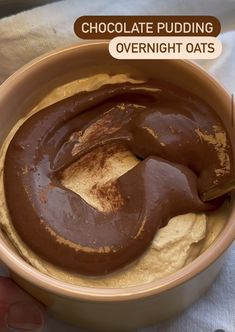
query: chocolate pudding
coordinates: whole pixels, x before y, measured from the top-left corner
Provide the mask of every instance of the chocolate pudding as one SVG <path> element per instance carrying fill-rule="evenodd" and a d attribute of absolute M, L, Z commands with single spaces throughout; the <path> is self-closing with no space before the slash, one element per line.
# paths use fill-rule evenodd
<path fill-rule="evenodd" d="M 164 81 L 152 80 L 141 82 L 122 75 L 109 76 L 104 74 L 72 83 L 58 89 L 45 99 L 52 104 L 40 110 L 42 103 L 29 116 L 17 123 L 7 138 L 1 152 L 2 188 L 1 224 L 11 242 L 26 260 L 43 272 L 79 285 L 114 287 L 133 285 L 169 275 L 194 259 L 211 244 L 220 232 L 226 219 L 227 205 L 222 198 L 206 204 L 201 201 L 200 194 L 233 176 L 233 159 L 231 145 L 222 122 L 216 114 L 204 101 L 182 89 Z M 57 93 L 61 102 L 54 99 Z"/>

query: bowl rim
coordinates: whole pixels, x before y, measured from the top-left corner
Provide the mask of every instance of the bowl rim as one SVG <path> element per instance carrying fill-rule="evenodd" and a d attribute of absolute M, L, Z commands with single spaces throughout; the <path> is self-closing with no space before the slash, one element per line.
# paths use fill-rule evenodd
<path fill-rule="evenodd" d="M 7 246 L 4 240 L 0 236 L 0 260 L 14 273 L 26 281 L 43 290 L 63 297 L 89 301 L 111 302 L 132 300 L 146 297 L 156 295 L 176 287 L 188 281 L 207 268 L 223 254 L 235 238 L 235 222 L 232 221 L 235 217 L 235 207 L 232 203 L 233 206 L 229 220 L 226 226 L 213 244 L 202 254 L 186 266 L 174 273 L 164 278 L 140 285 L 130 286 L 123 288 L 109 288 L 89 287 L 73 285 L 59 280 L 42 273 L 22 259 L 20 256 Z M 65 56 L 71 52 L 78 52 L 82 49 L 87 48 L 93 50 L 100 47 L 108 47 L 108 41 L 92 42 L 73 45 L 57 49 L 43 55 L 37 58 L 20 68 L 0 85 L 0 94 L 1 98 L 11 91 L 11 86 L 13 82 L 20 79 L 22 81 L 25 75 L 33 68 L 44 64 L 47 60 L 61 55 Z M 202 77 L 219 89 L 224 98 L 231 97 L 219 82 L 198 65 L 188 60 L 170 60 L 178 63 L 178 65 L 187 70 L 196 70 Z"/>

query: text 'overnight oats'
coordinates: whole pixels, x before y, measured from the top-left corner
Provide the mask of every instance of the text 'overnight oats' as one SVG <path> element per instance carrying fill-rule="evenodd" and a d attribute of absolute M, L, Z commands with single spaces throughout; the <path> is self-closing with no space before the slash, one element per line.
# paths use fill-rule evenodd
<path fill-rule="evenodd" d="M 206 234 L 209 228 L 205 220 L 219 208 L 220 214 L 224 207 L 221 199 L 205 204 L 200 199 L 200 194 L 233 176 L 233 159 L 231 147 L 225 128 L 217 115 L 204 101 L 180 88 L 162 81 L 152 80 L 141 82 L 125 79 L 115 83 L 114 77 L 106 77 L 97 88 L 79 92 L 32 114 L 18 125 L 5 146 L 3 162 L 4 166 L 3 176 L 5 198 L 8 218 L 20 239 L 37 255 L 59 269 L 66 269 L 70 275 L 79 274 L 94 276 L 110 273 L 110 278 L 123 279 L 121 273 L 129 275 L 131 270 L 138 275 L 137 268 L 155 254 L 164 263 L 165 242 L 177 261 L 176 243 L 180 241 L 184 256 L 176 270 L 190 261 L 189 253 L 196 258 L 200 251 L 196 244 L 203 241 L 206 247 Z M 159 253 L 151 252 L 158 238 Z M 168 270 L 167 264 L 162 264 L 160 269 Z M 35 259 L 29 262 L 38 267 Z M 99 277 L 104 282 L 108 276 Z M 24 248 L 20 253 L 26 257 Z M 23 247 L 16 245 L 18 249 Z"/>

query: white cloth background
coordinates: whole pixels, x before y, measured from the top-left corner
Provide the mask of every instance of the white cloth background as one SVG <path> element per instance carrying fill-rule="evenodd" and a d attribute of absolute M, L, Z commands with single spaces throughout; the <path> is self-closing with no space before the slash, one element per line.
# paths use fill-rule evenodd
<path fill-rule="evenodd" d="M 0 83 L 21 66 L 36 57 L 50 50 L 71 44 L 80 42 L 73 32 L 73 23 L 78 16 L 85 15 L 151 15 L 216 15 L 222 23 L 222 30 L 221 39 L 223 43 L 223 52 L 219 59 L 199 61 L 201 65 L 219 80 L 231 93 L 235 93 L 235 0 L 229 0 L 155 0 L 121 0 L 117 1 L 99 0 L 65 0 L 60 2 L 47 5 L 0 20 Z M 235 332 L 235 243 L 229 250 L 227 259 L 223 269 L 210 289 L 199 301 L 186 311 L 171 320 L 163 322 L 154 327 L 140 331 L 151 332 L 213 332 L 218 329 L 222 329 L 227 332 Z M 71 332 L 80 331 L 76 328 L 71 327 L 50 317 L 43 332 Z M 5 270 L 3 267 L 0 271 L 3 275 Z"/>

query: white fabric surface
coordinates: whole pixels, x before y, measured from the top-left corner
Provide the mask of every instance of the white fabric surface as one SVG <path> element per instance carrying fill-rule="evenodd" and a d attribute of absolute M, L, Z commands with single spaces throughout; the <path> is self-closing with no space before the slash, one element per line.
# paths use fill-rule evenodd
<path fill-rule="evenodd" d="M 78 16 L 99 14 L 104 15 L 139 15 L 215 15 L 221 20 L 223 33 L 221 37 L 223 44 L 223 52 L 219 59 L 199 61 L 201 65 L 217 78 L 231 93 L 235 93 L 235 0 L 200 0 L 196 1 L 176 0 L 131 0 L 127 1 L 89 0 L 66 0 L 44 6 L 0 20 L 0 83 L 21 66 L 39 55 L 56 48 L 79 42 L 73 33 L 73 23 Z M 146 332 L 158 331 L 171 332 L 212 332 L 218 329 L 222 329 L 227 332 L 235 332 L 235 243 L 229 250 L 227 259 L 224 268 L 208 292 L 193 306 L 178 316 L 168 321 L 163 322 L 154 327 L 142 330 Z M 78 329 L 67 325 L 50 317 L 43 331 L 72 332 L 78 331 Z M 0 273 L 4 274 L 5 269 L 1 269 Z"/>

